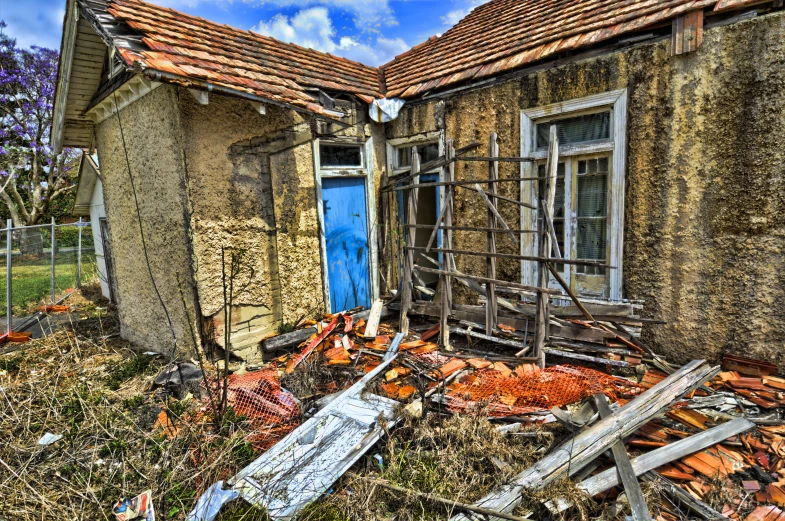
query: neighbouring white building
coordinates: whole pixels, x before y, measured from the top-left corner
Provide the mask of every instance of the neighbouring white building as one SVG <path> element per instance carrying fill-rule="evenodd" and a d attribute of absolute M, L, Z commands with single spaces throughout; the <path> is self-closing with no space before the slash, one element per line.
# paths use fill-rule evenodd
<path fill-rule="evenodd" d="M 77 190 L 72 214 L 77 217 L 88 217 L 92 227 L 97 266 L 102 294 L 112 302 L 116 302 L 116 293 L 114 287 L 114 275 L 104 203 L 102 181 L 97 157 L 84 153 L 80 165 Z"/>

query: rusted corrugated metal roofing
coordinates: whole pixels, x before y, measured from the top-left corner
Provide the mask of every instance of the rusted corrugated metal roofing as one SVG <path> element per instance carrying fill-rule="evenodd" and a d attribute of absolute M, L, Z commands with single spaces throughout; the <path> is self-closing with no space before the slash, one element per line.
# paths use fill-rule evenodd
<path fill-rule="evenodd" d="M 108 0 L 105 11 L 114 20 L 99 20 L 110 34 L 120 27 L 136 32 L 135 46 L 116 45 L 119 53 L 126 65 L 135 69 L 150 69 L 247 93 L 272 101 L 317 113 L 326 112 L 308 92 L 317 89 L 353 94 L 367 102 L 382 96 L 378 69 L 332 55 L 286 43 L 249 31 L 240 30 L 137 0 Z"/>
<path fill-rule="evenodd" d="M 489 77 L 567 51 L 572 51 L 628 33 L 661 23 L 686 12 L 713 7 L 717 10 L 740 7 L 757 0 L 643 0 L 493 0 L 475 9 L 466 17 L 440 37 L 434 37 L 401 55 L 382 68 L 387 88 L 387 97 L 412 98 L 427 92 L 465 81 Z"/>

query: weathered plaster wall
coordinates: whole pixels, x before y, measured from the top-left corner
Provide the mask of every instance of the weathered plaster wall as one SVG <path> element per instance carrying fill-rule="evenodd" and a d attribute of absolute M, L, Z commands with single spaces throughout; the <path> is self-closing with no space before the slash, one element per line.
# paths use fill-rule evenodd
<path fill-rule="evenodd" d="M 499 132 L 501 155 L 520 155 L 520 110 L 623 88 L 628 88 L 628 163 L 625 218 L 624 287 L 626 298 L 646 300 L 644 315 L 665 319 L 669 324 L 646 329 L 644 339 L 678 362 L 697 357 L 716 359 L 725 351 L 773 360 L 785 367 L 785 179 L 785 15 L 779 13 L 705 31 L 705 40 L 698 52 L 671 58 L 669 40 L 645 45 L 535 73 L 491 87 L 469 91 L 447 99 L 445 121 L 447 136 L 455 139 L 457 148 L 478 140 L 484 146 L 476 153 L 485 155 L 489 132 Z M 387 137 L 398 137 L 439 128 L 435 102 L 406 107 L 398 121 L 388 125 Z M 460 194 L 456 207 L 465 220 L 484 226 L 485 210 L 474 194 Z M 481 166 L 472 164 L 458 166 L 457 178 L 485 177 Z M 518 281 L 517 263 L 500 263 L 500 275 Z M 482 274 L 482 259 L 459 262 L 459 268 Z M 510 208 L 502 212 L 510 225 L 518 225 L 518 212 Z M 503 184 L 502 194 L 517 198 L 517 185 Z M 518 168 L 502 164 L 501 176 L 517 176 Z M 456 247 L 470 246 L 472 237 L 456 236 Z M 500 238 L 500 249 L 517 251 L 505 236 Z"/>
<path fill-rule="evenodd" d="M 224 302 L 222 263 L 229 269 L 231 252 L 242 253 L 243 259 L 235 287 L 232 336 L 233 344 L 243 358 L 252 359 L 259 354 L 257 347 L 260 339 L 276 329 L 281 321 L 290 321 L 322 310 L 321 269 L 313 170 L 312 135 L 309 123 L 293 111 L 267 105 L 265 115 L 259 115 L 249 102 L 212 94 L 207 105 L 199 105 L 186 90 L 180 89 L 179 97 L 188 170 L 188 183 L 196 279 L 203 316 L 212 318 L 217 343 L 223 345 Z M 226 248 L 225 261 L 221 260 L 222 248 Z"/>
<path fill-rule="evenodd" d="M 193 335 L 198 335 L 196 298 L 187 228 L 187 210 L 184 170 L 179 156 L 177 102 L 174 88 L 162 86 L 120 111 L 120 121 L 116 115 L 99 124 L 96 133 L 102 174 L 106 211 L 116 275 L 122 336 L 144 349 L 170 353 L 173 347 L 173 339 L 164 310 L 155 292 L 144 256 L 139 224 L 141 218 L 152 274 L 166 309 L 170 315 L 181 352 L 186 353 L 194 349 Z M 127 152 L 139 205 L 138 217 L 125 156 Z M 127 147 L 125 151 L 120 131 L 121 124 Z"/>

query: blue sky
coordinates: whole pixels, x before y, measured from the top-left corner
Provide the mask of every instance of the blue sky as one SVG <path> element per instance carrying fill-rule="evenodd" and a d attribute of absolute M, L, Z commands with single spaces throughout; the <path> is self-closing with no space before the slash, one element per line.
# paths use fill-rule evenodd
<path fill-rule="evenodd" d="M 149 2 L 170 7 L 214 21 L 243 29 L 253 30 L 288 42 L 292 42 L 373 65 L 385 63 L 400 53 L 433 35 L 442 33 L 484 0 L 146 0 Z M 17 39 L 19 45 L 25 47 L 36 45 L 59 49 L 65 0 L 0 0 L 0 17 L 9 25 L 4 32 Z"/>

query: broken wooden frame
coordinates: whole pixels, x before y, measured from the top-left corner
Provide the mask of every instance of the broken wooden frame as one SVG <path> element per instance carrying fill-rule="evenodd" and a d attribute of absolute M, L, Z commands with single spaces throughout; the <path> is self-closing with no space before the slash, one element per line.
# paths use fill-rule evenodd
<path fill-rule="evenodd" d="M 615 413 L 605 418 L 561 445 L 535 464 L 516 476 L 512 482 L 482 498 L 474 505 L 503 512 L 510 512 L 521 503 L 523 493 L 528 490 L 540 490 L 554 481 L 576 474 L 619 441 L 630 435 L 682 396 L 701 386 L 718 373 L 719 367 L 708 367 L 703 360 L 697 360 L 688 364 L 624 406 Z M 462 515 L 452 517 L 452 521 L 464 521 L 475 517 Z"/>
<path fill-rule="evenodd" d="M 485 297 L 485 334 L 489 339 L 498 340 L 493 334 L 499 323 L 498 309 L 500 305 L 512 311 L 520 311 L 510 302 L 498 297 L 497 292 L 522 291 L 536 295 L 535 325 L 532 343 L 532 355 L 543 368 L 551 321 L 550 299 L 563 293 L 548 288 L 552 267 L 554 263 L 611 268 L 606 262 L 563 259 L 557 245 L 555 258 L 550 255 L 557 242 L 551 218 L 555 197 L 559 150 L 557 127 L 551 124 L 546 176 L 542 177 L 499 178 L 499 162 L 526 162 L 534 159 L 500 157 L 497 134 L 493 133 L 489 137 L 488 157 L 471 157 L 462 155 L 468 149 L 456 150 L 452 140 L 447 140 L 445 155 L 422 166 L 417 148 L 413 147 L 410 174 L 393 181 L 384 191 L 406 191 L 408 204 L 404 229 L 400 317 L 402 331 L 408 330 L 408 316 L 414 302 L 412 281 L 416 271 L 439 275 L 440 292 L 440 347 L 451 350 L 449 338 L 450 330 L 447 322 L 453 311 L 451 284 L 454 278 Z M 521 208 L 537 211 L 537 206 L 498 195 L 498 182 L 544 181 L 545 195 L 540 202 L 543 218 L 537 220 L 537 230 L 512 229 L 497 208 L 500 203 L 514 204 Z M 487 227 L 455 226 L 454 203 L 456 187 L 474 192 L 487 208 Z M 498 279 L 496 259 L 506 259 L 537 263 L 540 275 L 536 287 Z M 418 190 L 425 187 L 444 187 L 443 205 L 434 226 L 418 224 L 416 211 Z M 500 232 L 505 234 L 517 245 L 522 234 L 533 233 L 540 237 L 540 255 L 529 256 L 497 252 L 497 236 Z M 484 232 L 486 236 L 486 251 L 455 249 L 452 242 L 452 232 Z M 484 179 L 455 181 L 455 164 L 462 161 L 488 163 L 488 176 Z M 470 275 L 457 271 L 454 259 L 456 255 L 485 257 L 485 277 Z M 442 258 L 439 269 L 414 265 L 415 252 L 439 253 Z M 562 279 L 558 281 L 587 320 L 597 323 Z M 420 173 L 440 167 L 442 172 L 439 182 L 419 183 Z M 415 236 L 418 229 L 432 229 L 426 248 L 415 246 Z M 603 359 L 570 353 L 574 358 L 595 362 Z M 442 247 L 433 248 L 439 231 L 443 234 Z M 524 354 L 528 350 L 520 349 L 519 354 Z"/>

